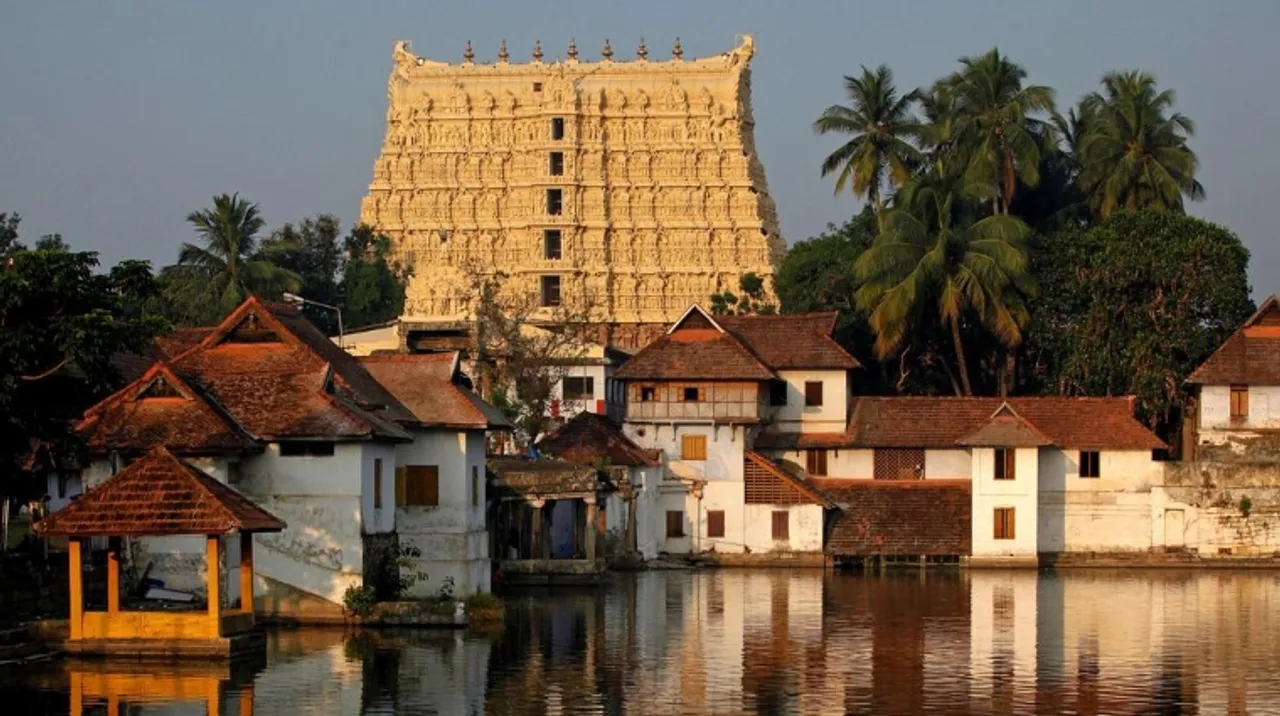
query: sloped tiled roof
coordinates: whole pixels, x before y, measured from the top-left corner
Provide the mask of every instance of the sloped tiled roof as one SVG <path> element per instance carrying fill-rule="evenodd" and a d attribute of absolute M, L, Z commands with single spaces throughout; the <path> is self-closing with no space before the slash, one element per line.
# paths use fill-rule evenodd
<path fill-rule="evenodd" d="M 1127 398 L 1068 397 L 1025 397 L 1013 398 L 969 397 L 904 397 L 864 397 L 855 399 L 847 432 L 849 437 L 846 447 L 887 448 L 956 448 L 960 441 L 989 422 L 996 410 L 1006 403 L 1058 447 L 1073 449 L 1148 450 L 1166 447 L 1155 435 L 1133 417 L 1132 402 Z"/>
<path fill-rule="evenodd" d="M 745 471 L 749 482 L 753 472 L 752 467 L 757 468 L 766 475 L 796 490 L 805 496 L 810 503 L 820 505 L 827 508 L 836 507 L 836 501 L 820 487 L 817 482 L 806 478 L 801 471 L 795 471 L 787 469 L 786 465 L 775 461 L 762 454 L 752 450 L 748 450 L 744 452 Z"/>
<path fill-rule="evenodd" d="M 1005 401 L 988 420 L 973 431 L 957 440 L 957 444 L 970 447 L 1038 447 L 1052 445 L 1053 441 L 1036 427 L 1021 416 Z"/>
<path fill-rule="evenodd" d="M 416 422 L 421 426 L 485 429 L 499 429 L 511 427 L 503 414 L 457 381 L 459 354 L 455 351 L 438 353 L 374 355 L 359 358 L 362 366 L 401 403 L 412 413 Z"/>
<path fill-rule="evenodd" d="M 828 553 L 840 556 L 908 555 L 969 555 L 972 551 L 971 486 L 969 480 L 918 480 L 904 481 L 813 479 L 816 483 L 840 505 L 840 510 L 825 548 Z"/>
<path fill-rule="evenodd" d="M 606 416 L 585 412 L 581 412 L 552 434 L 543 439 L 538 446 L 544 452 L 562 459 L 581 464 L 592 465 L 601 459 L 613 465 L 630 466 L 654 466 L 660 464 L 657 455 L 638 446 L 623 433 L 618 425 Z"/>
<path fill-rule="evenodd" d="M 836 312 L 783 315 L 720 316 L 716 319 L 719 324 L 748 346 L 764 363 L 775 370 L 802 369 L 833 370 L 850 370 L 859 366 L 858 362 L 831 337 L 838 316 Z"/>
<path fill-rule="evenodd" d="M 184 454 L 260 448 L 262 440 L 311 438 L 335 440 L 411 439 L 397 423 L 414 421 L 413 415 L 364 369 L 356 359 L 335 346 L 291 307 L 263 303 L 251 297 L 215 328 L 181 331 L 159 340 L 156 352 L 167 357 L 162 371 L 183 397 L 149 397 L 141 394 L 154 375 L 150 372 L 88 411 L 80 426 L 92 452 L 144 450 L 154 445 L 165 445 Z"/>
<path fill-rule="evenodd" d="M 857 362 L 830 337 L 837 316 L 834 312 L 777 316 L 712 316 L 695 304 L 663 336 L 646 346 L 623 364 L 615 376 L 624 380 L 764 380 L 776 377 L 776 369 L 813 369 L 848 370 L 857 367 Z"/>
<path fill-rule="evenodd" d="M 117 474 L 36 525 L 35 530 L 44 535 L 80 537 L 99 536 L 221 535 L 242 532 L 274 532 L 283 530 L 287 525 L 239 493 L 179 459 L 163 447 L 156 447 Z"/>
<path fill-rule="evenodd" d="M 1193 384 L 1227 384 L 1280 385 L 1280 298 L 1274 295 L 1264 301 L 1257 311 L 1190 375 L 1186 382 Z"/>

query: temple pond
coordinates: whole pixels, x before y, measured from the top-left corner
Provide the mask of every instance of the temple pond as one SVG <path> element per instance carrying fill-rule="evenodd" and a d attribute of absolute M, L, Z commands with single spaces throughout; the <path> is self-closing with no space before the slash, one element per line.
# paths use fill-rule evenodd
<path fill-rule="evenodd" d="M 1280 654 L 1280 574 L 1262 571 L 905 571 L 874 574 L 794 570 L 725 570 L 618 575 L 607 587 L 591 590 L 524 591 L 506 596 L 507 621 L 493 634 L 431 630 L 348 632 L 336 628 L 271 631 L 265 664 L 236 666 L 63 661 L 6 673 L 0 687 L 6 714 L 262 714 L 829 714 L 1000 713 L 1165 714 L 1280 713 L 1280 682 L 1273 678 Z"/>

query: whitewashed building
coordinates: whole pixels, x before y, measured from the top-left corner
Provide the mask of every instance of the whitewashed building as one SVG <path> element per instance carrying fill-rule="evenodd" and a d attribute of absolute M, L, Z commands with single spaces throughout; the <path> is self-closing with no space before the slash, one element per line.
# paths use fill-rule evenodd
<path fill-rule="evenodd" d="M 349 586 L 384 583 L 397 549 L 397 469 L 404 459 L 423 464 L 422 452 L 441 447 L 432 464 L 441 464 L 467 453 L 471 441 L 455 440 L 444 449 L 433 432 L 438 426 L 424 424 L 355 359 L 326 338 L 295 309 L 250 298 L 216 327 L 183 330 L 157 341 L 158 361 L 139 378 L 89 410 L 78 428 L 92 456 L 82 478 L 89 489 L 157 444 L 247 495 L 289 524 L 283 533 L 255 537 L 259 610 L 333 618 Z M 177 589 L 202 590 L 202 546 L 176 538 L 139 540 L 130 550 L 137 571 Z M 466 468 L 448 473 L 440 492 L 466 491 L 468 484 Z M 477 566 L 458 587 L 470 591 L 488 587 Z M 429 554 L 431 560 L 464 563 L 471 552 Z M 228 601 L 238 600 L 234 564 L 229 564 Z M 238 555 L 236 537 L 231 537 L 225 550 Z M 475 564 L 483 566 L 485 549 L 479 549 Z"/>
<path fill-rule="evenodd" d="M 693 305 L 663 336 L 637 353 L 618 370 L 616 377 L 627 384 L 625 432 L 637 445 L 661 452 L 665 475 L 652 519 L 662 526 L 661 552 L 676 554 L 756 554 L 799 553 L 822 554 L 826 513 L 835 504 L 806 480 L 800 468 L 779 464 L 753 449 L 755 435 L 767 424 L 787 433 L 842 429 L 848 394 L 847 372 L 858 365 L 830 336 L 836 315 L 715 317 Z"/>

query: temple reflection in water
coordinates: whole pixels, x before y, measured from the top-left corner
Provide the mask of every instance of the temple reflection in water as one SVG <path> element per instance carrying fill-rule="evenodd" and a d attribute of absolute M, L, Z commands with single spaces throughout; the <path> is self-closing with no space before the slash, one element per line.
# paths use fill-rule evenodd
<path fill-rule="evenodd" d="M 507 598 L 507 622 L 497 635 L 433 631 L 352 633 L 335 630 L 277 631 L 271 635 L 265 667 L 155 667 L 144 670 L 68 662 L 10 676 L 1 689 L 24 695 L 18 713 L 69 712 L 63 704 L 80 700 L 70 713 L 101 713 L 112 704 L 139 706 L 128 713 L 163 713 L 272 714 L 647 714 L 1144 713 L 1255 713 L 1280 711 L 1280 686 L 1270 675 L 1280 656 L 1275 620 L 1280 579 L 1262 572 L 950 572 L 849 575 L 807 571 L 652 572 L 622 578 L 600 590 L 527 592 Z"/>

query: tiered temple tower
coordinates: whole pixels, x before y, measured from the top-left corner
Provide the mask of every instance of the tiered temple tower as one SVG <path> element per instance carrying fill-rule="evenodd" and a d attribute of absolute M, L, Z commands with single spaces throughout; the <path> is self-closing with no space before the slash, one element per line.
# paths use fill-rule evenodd
<path fill-rule="evenodd" d="M 511 63 L 504 41 L 495 64 L 476 62 L 469 42 L 461 65 L 431 61 L 412 55 L 407 42 L 396 43 L 388 91 L 387 132 L 362 209 L 362 220 L 392 237 L 402 258 L 414 267 L 402 322 L 410 329 L 464 324 L 471 311 L 476 275 L 501 274 L 505 292 L 539 301 L 537 315 L 547 319 L 589 306 L 593 321 L 610 326 L 608 341 L 621 345 L 639 344 L 658 326 L 674 320 L 693 302 L 705 302 L 714 291 L 735 290 L 743 273 L 772 276 L 786 249 L 753 140 L 749 66 L 755 45 L 748 35 L 733 50 L 714 57 L 685 60 L 677 39 L 670 59 L 650 61 L 643 40 L 633 61 L 615 61 L 607 40 L 598 62 L 581 61 L 572 42 L 565 58 L 546 62 L 538 44 L 529 63 Z"/>

